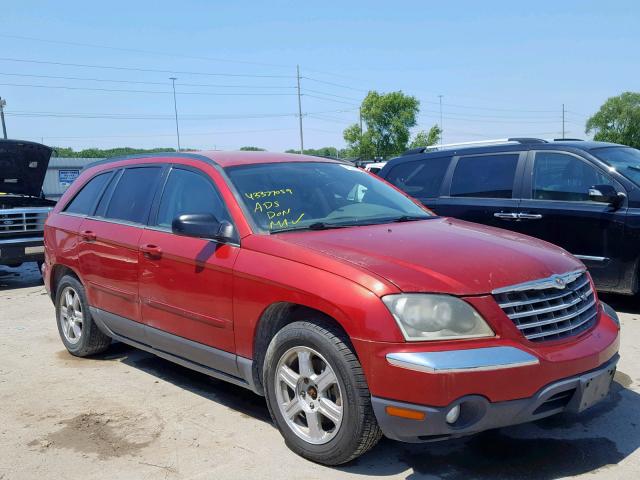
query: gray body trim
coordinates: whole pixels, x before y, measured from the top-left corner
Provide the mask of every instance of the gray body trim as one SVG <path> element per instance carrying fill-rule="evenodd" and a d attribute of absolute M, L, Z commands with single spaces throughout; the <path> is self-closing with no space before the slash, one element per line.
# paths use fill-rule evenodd
<path fill-rule="evenodd" d="M 495 370 L 535 365 L 539 363 L 538 358 L 516 347 L 504 346 L 457 350 L 422 352 L 411 352 L 389 353 L 385 356 L 389 364 L 406 369 L 430 373 L 446 373 Z"/>
<path fill-rule="evenodd" d="M 378 422 L 384 434 L 389 438 L 405 442 L 415 443 L 442 440 L 474 434 L 483 431 L 532 421 L 563 412 L 580 412 L 605 397 L 605 393 L 614 375 L 619 356 L 615 354 L 611 359 L 592 371 L 554 382 L 544 387 L 531 397 L 522 399 L 492 403 L 486 397 L 478 395 L 467 395 L 456 400 L 444 407 L 434 407 L 418 405 L 375 397 L 372 397 L 372 405 Z M 425 413 L 423 421 L 391 416 L 386 413 L 386 406 L 405 408 Z M 450 409 L 458 405 L 462 408 L 459 419 L 453 424 L 446 423 L 446 416 Z M 555 403 L 556 399 L 564 395 L 563 401 Z M 599 383 L 594 392 L 592 383 Z"/>
<path fill-rule="evenodd" d="M 91 314 L 98 327 L 110 337 L 178 364 L 216 378 L 241 386 L 258 393 L 251 372 L 252 360 L 234 354 L 192 341 L 94 307 L 90 307 Z"/>

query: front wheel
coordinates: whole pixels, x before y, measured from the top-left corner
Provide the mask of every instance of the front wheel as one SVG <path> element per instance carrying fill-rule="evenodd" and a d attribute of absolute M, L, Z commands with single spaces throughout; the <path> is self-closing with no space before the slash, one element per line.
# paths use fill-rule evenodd
<path fill-rule="evenodd" d="M 332 326 L 319 319 L 312 322 L 295 322 L 286 326 L 274 336 L 267 351 L 263 375 L 267 403 L 272 417 L 290 449 L 303 457 L 327 465 L 337 465 L 345 463 L 361 455 L 374 446 L 382 436 L 372 409 L 368 387 L 360 364 L 346 336 Z"/>

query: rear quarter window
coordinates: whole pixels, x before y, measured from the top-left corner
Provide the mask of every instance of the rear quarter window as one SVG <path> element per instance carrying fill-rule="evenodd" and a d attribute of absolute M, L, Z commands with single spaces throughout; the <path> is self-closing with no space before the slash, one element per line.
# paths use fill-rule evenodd
<path fill-rule="evenodd" d="M 107 172 L 95 176 L 86 184 L 81 189 L 67 205 L 64 210 L 64 212 L 82 215 L 90 215 L 99 197 L 102 193 L 106 184 L 111 177 L 112 172 Z"/>
<path fill-rule="evenodd" d="M 439 195 L 442 182 L 450 163 L 452 157 L 439 157 L 441 158 L 426 159 L 410 162 L 402 163 L 392 168 L 385 179 L 411 196 L 418 198 L 423 198 L 438 197 Z"/>

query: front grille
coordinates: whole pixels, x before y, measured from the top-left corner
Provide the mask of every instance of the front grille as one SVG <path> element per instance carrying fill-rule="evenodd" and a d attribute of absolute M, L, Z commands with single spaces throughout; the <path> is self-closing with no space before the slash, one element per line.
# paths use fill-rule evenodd
<path fill-rule="evenodd" d="M 588 276 L 585 272 L 573 272 L 568 274 L 556 276 L 546 279 L 497 290 L 493 292 L 495 300 L 518 329 L 528 340 L 536 342 L 555 340 L 576 335 L 585 331 L 595 324 L 597 316 L 597 301 Z"/>
<path fill-rule="evenodd" d="M 44 224 L 51 209 L 49 208 L 36 209 L 10 210 L 0 211 L 0 235 L 8 235 L 23 232 L 41 232 L 44 228 Z"/>

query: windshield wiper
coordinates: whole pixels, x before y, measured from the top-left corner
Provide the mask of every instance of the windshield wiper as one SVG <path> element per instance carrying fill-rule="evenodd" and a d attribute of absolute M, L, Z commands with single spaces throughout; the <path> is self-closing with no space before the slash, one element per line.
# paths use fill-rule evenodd
<path fill-rule="evenodd" d="M 627 168 L 638 171 L 640 171 L 640 166 L 636 165 L 628 165 Z"/>
<path fill-rule="evenodd" d="M 398 223 L 423 220 L 434 218 L 436 218 L 433 216 L 416 216 L 404 215 L 390 220 L 391 223 Z"/>
<path fill-rule="evenodd" d="M 303 226 L 294 228 L 289 228 L 273 230 L 269 233 L 277 233 L 294 231 L 309 230 L 323 230 L 345 228 L 349 226 L 349 225 L 336 224 L 323 222 L 316 222 L 308 225 Z"/>

